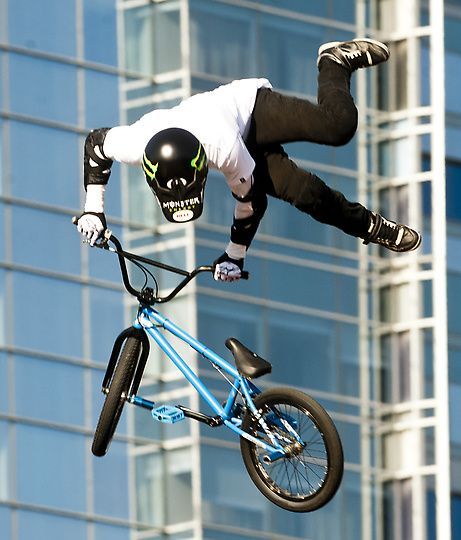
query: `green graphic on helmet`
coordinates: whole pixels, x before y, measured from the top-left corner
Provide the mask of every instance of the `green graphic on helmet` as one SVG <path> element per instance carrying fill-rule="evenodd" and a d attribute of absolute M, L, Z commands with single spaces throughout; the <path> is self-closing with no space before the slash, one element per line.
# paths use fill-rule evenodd
<path fill-rule="evenodd" d="M 199 146 L 197 154 L 191 161 L 191 166 L 199 171 L 201 171 L 207 164 L 207 158 L 203 148 L 201 144 L 199 144 Z"/>
<path fill-rule="evenodd" d="M 154 164 L 149 161 L 145 153 L 144 152 L 142 167 L 145 173 L 151 181 L 154 179 L 158 169 L 158 163 Z"/>

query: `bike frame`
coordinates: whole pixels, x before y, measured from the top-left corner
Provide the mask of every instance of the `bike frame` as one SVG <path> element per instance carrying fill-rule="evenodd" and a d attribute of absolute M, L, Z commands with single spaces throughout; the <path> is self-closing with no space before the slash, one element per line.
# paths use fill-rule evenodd
<path fill-rule="evenodd" d="M 285 452 L 281 444 L 275 439 L 262 416 L 258 411 L 252 399 L 262 392 L 248 379 L 241 375 L 235 367 L 153 308 L 153 304 L 166 302 L 170 300 L 192 279 L 202 272 L 213 272 L 213 266 L 201 266 L 190 272 L 124 251 L 119 241 L 110 231 L 106 231 L 105 240 L 98 247 L 117 253 L 122 274 L 123 282 L 127 291 L 138 299 L 139 304 L 138 315 L 132 327 L 136 329 L 142 329 L 149 335 L 216 414 L 214 418 L 194 412 L 178 406 L 190 418 L 211 420 L 214 426 L 223 424 L 239 436 L 243 437 L 267 451 L 267 461 L 274 461 L 284 456 Z M 161 330 L 168 332 L 181 340 L 229 376 L 231 388 L 224 405 L 220 403 L 209 389 L 170 343 Z M 131 284 L 124 258 L 154 266 L 181 275 L 183 279 L 176 288 L 165 297 L 155 296 L 152 290 L 147 288 L 143 291 L 137 291 Z M 271 444 L 266 443 L 241 429 L 241 420 L 232 414 L 238 393 L 241 393 L 247 407 L 259 422 L 263 431 L 268 435 Z M 152 410 L 155 404 L 139 395 L 131 395 L 126 398 L 133 405 Z M 296 431 L 287 423 L 287 428 L 300 441 Z M 115 245 L 115 249 L 108 246 L 109 240 Z M 247 278 L 248 274 L 242 271 L 242 277 Z M 109 378 L 110 372 L 105 377 Z"/>
<path fill-rule="evenodd" d="M 268 452 L 269 458 L 273 460 L 284 455 L 283 447 L 274 440 L 270 445 L 251 435 L 240 428 L 241 420 L 233 416 L 232 412 L 238 392 L 241 391 L 247 406 L 254 415 L 259 416 L 252 398 L 261 392 L 255 385 L 240 375 L 236 368 L 214 352 L 150 306 L 141 306 L 136 320 L 133 326 L 137 328 L 143 328 L 179 370 L 187 380 L 221 420 L 223 424 L 238 435 L 243 437 L 258 445 Z M 221 405 L 213 394 L 171 344 L 159 329 L 163 329 L 185 342 L 193 349 L 232 378 L 230 391 L 224 405 Z M 133 396 L 130 401 L 135 405 L 145 407 L 145 400 L 140 396 Z"/>

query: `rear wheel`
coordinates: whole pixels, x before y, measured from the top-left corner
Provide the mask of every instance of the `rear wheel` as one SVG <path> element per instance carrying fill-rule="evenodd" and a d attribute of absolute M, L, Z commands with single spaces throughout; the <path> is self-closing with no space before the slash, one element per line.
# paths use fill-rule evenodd
<path fill-rule="evenodd" d="M 341 482 L 344 463 L 341 441 L 332 420 L 322 406 L 306 394 L 290 388 L 275 388 L 261 393 L 253 400 L 259 413 L 260 419 L 247 410 L 242 425 L 243 430 L 268 444 L 273 444 L 271 438 L 279 443 L 287 453 L 286 457 L 271 460 L 266 450 L 241 436 L 240 442 L 242 455 L 247 470 L 256 487 L 273 503 L 287 510 L 295 512 L 310 512 L 323 506 L 334 496 Z"/>
<path fill-rule="evenodd" d="M 92 447 L 92 453 L 96 456 L 100 457 L 106 454 L 121 416 L 123 408 L 131 387 L 141 351 L 141 342 L 136 337 L 128 337 L 120 354 L 100 415 L 94 436 Z"/>

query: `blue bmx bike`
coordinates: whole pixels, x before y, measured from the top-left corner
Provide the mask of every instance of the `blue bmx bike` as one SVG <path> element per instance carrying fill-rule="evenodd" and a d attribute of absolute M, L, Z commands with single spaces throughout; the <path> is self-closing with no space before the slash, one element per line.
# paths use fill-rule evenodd
<path fill-rule="evenodd" d="M 226 427 L 240 439 L 240 449 L 248 474 L 260 492 L 276 505 L 293 512 L 310 512 L 323 506 L 334 496 L 341 482 L 344 462 L 341 442 L 334 424 L 324 408 L 310 396 L 294 388 L 278 387 L 261 391 L 252 381 L 271 372 L 272 365 L 231 336 L 225 343 L 233 355 L 235 366 L 214 352 L 162 315 L 154 306 L 172 300 L 197 274 L 214 271 L 212 266 L 201 266 L 190 272 L 125 251 L 119 241 L 110 231 L 106 231 L 104 238 L 95 246 L 117 254 L 124 285 L 128 292 L 138 299 L 139 306 L 134 323 L 119 334 L 115 341 L 102 384 L 102 388 L 105 398 L 95 432 L 92 448 L 94 456 L 106 455 L 126 402 L 150 411 L 155 420 L 174 424 L 187 418 L 204 423 L 213 429 Z M 213 411 L 213 416 L 192 410 L 179 404 L 175 406 L 155 403 L 137 394 L 149 354 L 150 342 L 149 337 L 170 359 Z M 172 346 L 166 336 L 170 333 L 186 343 L 218 370 L 230 387 L 227 400 L 220 402 Z M 165 296 L 159 296 L 159 288 L 152 268 L 175 273 L 181 276 L 178 286 Z M 126 260 L 134 264 L 144 274 L 144 285 L 138 290 L 133 286 Z"/>

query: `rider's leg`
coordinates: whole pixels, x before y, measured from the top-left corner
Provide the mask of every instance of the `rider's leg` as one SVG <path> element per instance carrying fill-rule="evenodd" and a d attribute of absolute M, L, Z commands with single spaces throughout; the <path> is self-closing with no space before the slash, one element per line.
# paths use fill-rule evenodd
<path fill-rule="evenodd" d="M 391 250 L 401 252 L 409 251 L 417 248 L 422 240 L 419 233 L 404 225 L 398 224 L 370 211 L 358 202 L 349 201 L 343 194 L 330 188 L 317 176 L 298 167 L 288 156 L 280 145 L 274 145 L 260 150 L 256 156 L 255 183 L 264 186 L 266 193 L 291 204 L 301 211 L 310 215 L 319 222 L 334 226 L 348 234 L 363 239 L 365 243 L 376 243 L 384 246 Z"/>
<path fill-rule="evenodd" d="M 335 146 L 346 144 L 355 133 L 357 126 L 357 111 L 352 97 L 349 90 L 350 82 L 350 72 L 345 68 L 330 60 L 326 60 L 320 67 L 318 78 L 318 104 L 314 104 L 308 100 L 282 94 L 269 89 L 259 89 L 252 115 L 252 120 L 247 141 L 248 146 L 302 141 Z"/>
<path fill-rule="evenodd" d="M 323 45 L 319 50 L 318 66 L 319 70 L 317 104 L 303 99 L 283 95 L 269 89 L 259 89 L 252 116 L 252 123 L 248 140 L 250 144 L 259 144 L 284 143 L 298 141 L 305 141 L 336 146 L 346 144 L 353 136 L 357 127 L 357 111 L 350 90 L 350 81 L 351 73 L 361 67 L 368 67 L 387 60 L 389 52 L 385 45 L 373 40 L 362 39 L 349 42 L 336 42 Z"/>

